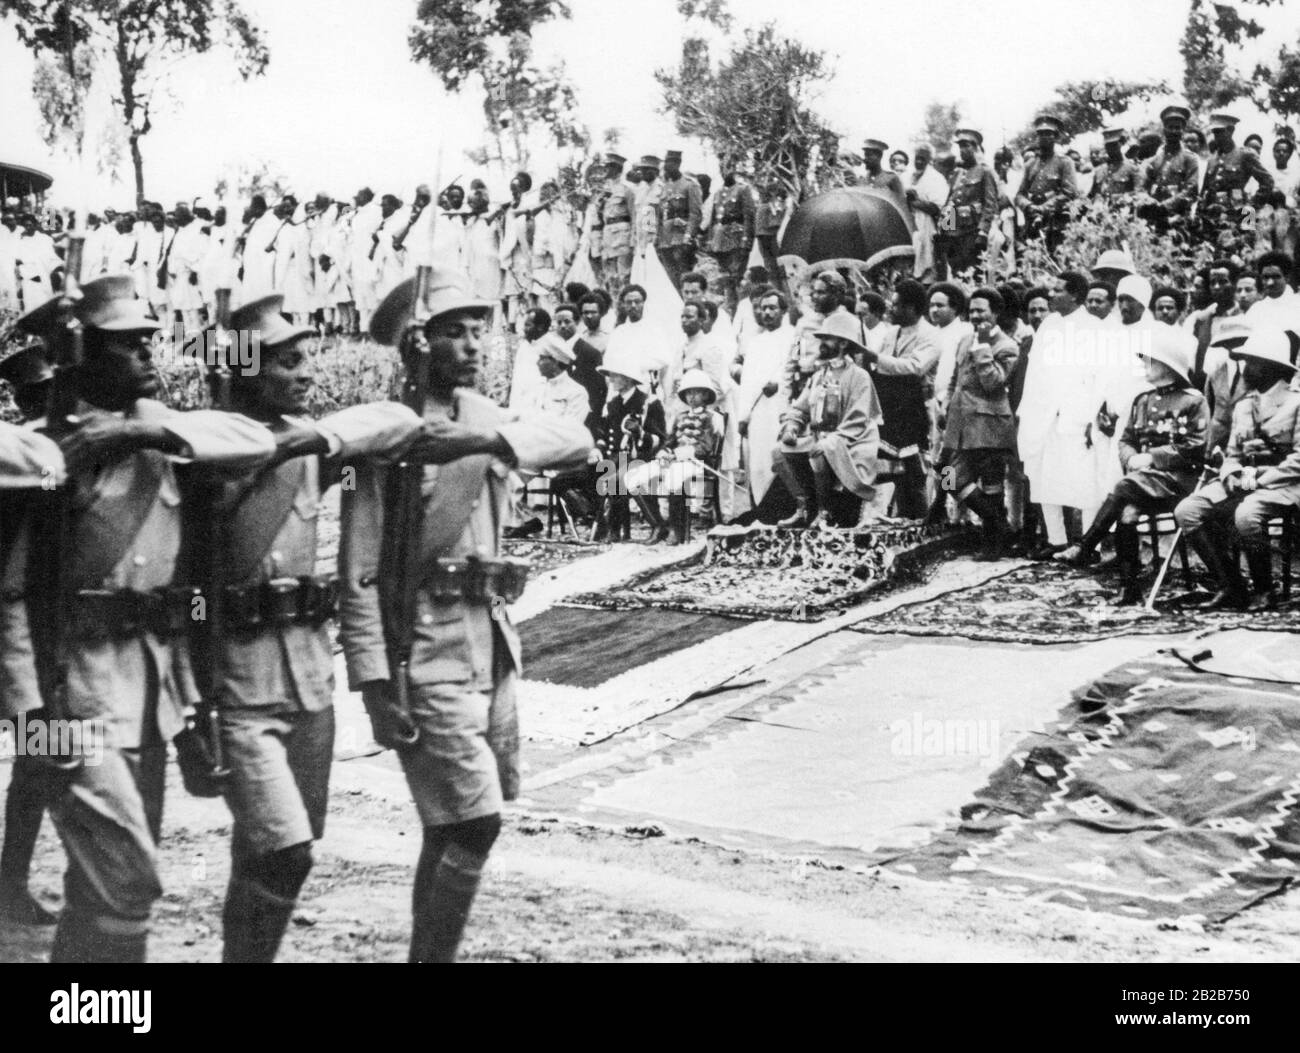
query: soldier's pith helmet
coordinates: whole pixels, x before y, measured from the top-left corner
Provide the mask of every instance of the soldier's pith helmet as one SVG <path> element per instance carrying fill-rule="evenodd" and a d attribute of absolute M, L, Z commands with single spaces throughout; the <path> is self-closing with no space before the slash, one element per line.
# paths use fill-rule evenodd
<path fill-rule="evenodd" d="M 703 369 L 691 369 L 686 372 L 681 379 L 678 389 L 678 397 L 684 401 L 687 392 L 693 390 L 703 390 L 709 394 L 709 404 L 716 402 L 718 395 L 717 388 L 712 378 Z"/>
<path fill-rule="evenodd" d="M 52 379 L 54 374 L 49 362 L 44 345 L 39 343 L 32 343 L 0 360 L 0 380 L 7 382 L 15 388 L 25 387 Z"/>
<path fill-rule="evenodd" d="M 849 342 L 860 351 L 867 350 L 862 342 L 861 325 L 856 315 L 837 311 L 830 314 L 823 323 L 821 327 L 812 334 L 817 338 L 828 337 L 836 337 Z"/>
<path fill-rule="evenodd" d="M 1190 336 L 1170 326 L 1156 325 L 1147 331 L 1151 339 L 1138 347 L 1137 354 L 1163 363 L 1176 372 L 1186 386 L 1190 386 L 1189 375 L 1192 355 L 1195 345 Z"/>
<path fill-rule="evenodd" d="M 1252 332 L 1242 346 L 1228 353 L 1234 358 L 1252 358 L 1285 366 L 1295 373 L 1296 365 L 1292 353 L 1291 341 L 1285 331 L 1279 328 L 1270 328 Z"/>
<path fill-rule="evenodd" d="M 481 319 L 489 317 L 495 305 L 492 301 L 477 299 L 464 287 L 464 278 L 456 271 L 445 268 L 433 267 L 427 294 L 418 314 L 427 324 L 440 316 L 456 312 L 464 312 Z M 417 279 L 413 277 L 405 280 L 392 289 L 380 304 L 371 321 L 370 332 L 373 339 L 382 344 L 395 346 L 399 341 L 416 304 Z"/>
<path fill-rule="evenodd" d="M 231 314 L 230 328 L 239 332 L 257 333 L 260 344 L 270 349 L 285 344 L 301 337 L 314 335 L 314 330 L 308 327 L 296 326 L 285 320 L 282 313 L 284 296 L 278 294 L 272 294 L 242 305 Z"/>
<path fill-rule="evenodd" d="M 1232 317 L 1223 319 L 1222 324 L 1211 339 L 1210 346 L 1222 347 L 1230 351 L 1242 346 L 1250 336 L 1253 330 L 1253 325 L 1243 317 Z"/>
<path fill-rule="evenodd" d="M 644 385 L 646 381 L 646 375 L 638 356 L 629 350 L 616 348 L 614 351 L 606 354 L 598 371 L 607 374 L 616 374 L 629 378 L 639 385 Z"/>
<path fill-rule="evenodd" d="M 1092 272 L 1103 271 L 1114 271 L 1129 274 L 1136 273 L 1136 267 L 1130 255 L 1122 250 L 1118 249 L 1110 249 L 1103 252 L 1092 267 Z"/>

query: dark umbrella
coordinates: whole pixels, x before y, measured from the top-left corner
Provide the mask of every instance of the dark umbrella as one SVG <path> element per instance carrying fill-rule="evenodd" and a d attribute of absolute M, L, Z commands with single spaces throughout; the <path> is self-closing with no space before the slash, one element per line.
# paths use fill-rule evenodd
<path fill-rule="evenodd" d="M 864 265 L 869 270 L 888 259 L 914 255 L 912 237 L 914 228 L 905 203 L 890 192 L 871 188 L 850 187 L 831 190 L 812 197 L 799 206 L 790 219 L 781 244 L 782 255 L 799 257 L 807 265 L 838 266 Z"/>

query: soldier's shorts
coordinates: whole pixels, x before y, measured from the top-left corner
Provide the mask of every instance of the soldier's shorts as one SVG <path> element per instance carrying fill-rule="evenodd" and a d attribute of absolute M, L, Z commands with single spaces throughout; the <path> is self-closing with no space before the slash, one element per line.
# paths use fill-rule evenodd
<path fill-rule="evenodd" d="M 977 489 L 986 494 L 997 494 L 1002 492 L 1006 471 L 1007 462 L 1012 459 L 1011 451 L 1000 448 L 970 448 L 952 451 L 950 461 L 954 473 L 952 494 L 960 499 Z"/>
<path fill-rule="evenodd" d="M 412 716 L 419 728 L 419 741 L 414 747 L 397 750 L 423 827 L 445 825 L 501 813 L 504 802 L 518 796 L 518 738 L 513 673 L 498 673 L 493 690 L 475 690 L 469 684 L 445 683 L 413 686 L 411 696 Z"/>
<path fill-rule="evenodd" d="M 1214 482 L 1180 502 L 1175 511 L 1175 519 L 1180 527 L 1188 531 L 1193 531 L 1212 521 L 1218 522 L 1231 518 L 1238 533 L 1243 539 L 1262 539 L 1266 537 L 1266 524 L 1269 519 L 1286 514 L 1296 504 L 1285 491 L 1266 489 L 1228 495 L 1221 482 Z"/>
<path fill-rule="evenodd" d="M 324 831 L 330 771 L 335 732 L 333 708 L 312 712 L 278 706 L 229 708 L 221 710 L 222 741 L 231 775 L 225 797 L 233 817 L 232 853 L 236 858 L 249 859 L 320 838 Z"/>
<path fill-rule="evenodd" d="M 75 773 L 65 791 L 50 801 L 49 810 L 68 858 L 65 886 L 66 909 L 105 933 L 132 934 L 145 932 L 153 903 L 162 895 L 155 844 L 160 833 L 165 779 L 166 747 L 161 744 L 134 749 L 104 748 L 100 763 L 85 765 Z"/>

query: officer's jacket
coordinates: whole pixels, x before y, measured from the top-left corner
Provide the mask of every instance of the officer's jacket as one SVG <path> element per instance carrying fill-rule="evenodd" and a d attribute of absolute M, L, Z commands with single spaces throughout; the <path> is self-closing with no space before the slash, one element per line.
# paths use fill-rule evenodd
<path fill-rule="evenodd" d="M 729 187 L 723 185 L 713 196 L 713 215 L 710 228 L 709 252 L 718 253 L 747 249 L 752 243 L 755 236 L 755 205 L 752 189 L 746 185 L 738 182 Z"/>
<path fill-rule="evenodd" d="M 1134 401 L 1118 449 L 1121 466 L 1127 471 L 1129 460 L 1139 452 L 1152 455 L 1152 468 L 1174 474 L 1190 489 L 1202 463 L 1209 412 L 1205 399 L 1201 394 L 1178 383 L 1142 392 Z"/>
<path fill-rule="evenodd" d="M 1246 205 L 1245 186 L 1252 178 L 1256 180 L 1259 192 L 1267 193 L 1273 190 L 1274 180 L 1257 155 L 1243 148 L 1235 146 L 1225 154 L 1215 154 L 1208 163 L 1202 194 L 1202 202 L 1206 205 L 1218 205 L 1230 208 L 1239 208 Z"/>
<path fill-rule="evenodd" d="M 1241 363 L 1226 356 L 1209 373 L 1206 379 L 1204 392 L 1211 416 L 1206 442 L 1206 450 L 1211 452 L 1214 448 L 1225 446 L 1231 432 L 1233 413 L 1236 403 L 1247 393 L 1244 380 L 1241 375 Z"/>
<path fill-rule="evenodd" d="M 666 248 L 692 243 L 701 223 L 702 215 L 702 197 L 698 182 L 684 174 L 675 181 L 663 180 L 659 204 L 657 247 Z"/>
<path fill-rule="evenodd" d="M 177 412 L 153 400 L 137 400 L 127 416 L 159 422 L 186 446 L 185 457 L 171 457 L 155 450 L 144 450 L 75 478 L 71 553 L 65 554 L 69 586 L 76 589 L 145 592 L 173 584 L 181 542 L 180 493 L 174 467 L 179 463 L 204 463 L 240 472 L 270 460 L 276 445 L 269 429 L 240 415 L 209 411 Z M 185 707 L 197 699 L 186 649 L 180 639 L 163 640 L 144 628 L 125 638 L 69 640 L 66 703 L 72 718 L 104 720 L 107 741 L 119 748 L 139 747 L 151 716 L 146 711 L 153 683 L 158 687 L 157 729 L 168 740 L 183 728 Z M 47 525 L 18 545 L 6 573 L 6 592 L 27 587 L 29 565 L 33 576 L 42 576 L 46 560 L 41 550 L 51 531 Z M 32 640 L 8 635 L 25 632 L 26 624 L 5 620 L 1 653 L 23 654 L 32 652 Z M 85 420 L 105 415 L 109 412 L 82 402 L 76 412 Z M 19 708 L 34 708 L 35 690 L 17 700 Z"/>
<path fill-rule="evenodd" d="M 1145 189 L 1155 200 L 1175 205 L 1175 211 L 1181 211 L 1190 205 L 1197 195 L 1199 174 L 1199 160 L 1195 154 L 1182 149 L 1171 155 L 1162 147 L 1148 162 L 1145 184 Z"/>
<path fill-rule="evenodd" d="M 221 521 L 223 584 L 251 591 L 267 582 L 314 577 L 318 558 L 318 520 L 322 495 L 332 484 L 350 485 L 352 479 L 343 477 L 343 461 L 394 456 L 421 428 L 418 416 L 399 402 L 382 402 L 352 407 L 330 415 L 312 425 L 330 441 L 330 455 L 294 458 L 222 484 L 218 498 Z M 262 706 L 320 711 L 331 706 L 333 690 L 333 659 L 327 625 L 266 623 L 254 632 L 240 632 L 228 624 L 220 641 L 221 705 L 232 707 Z"/>
<path fill-rule="evenodd" d="M 1225 478 L 1250 464 L 1251 440 L 1263 440 L 1270 460 L 1279 460 L 1275 465 L 1257 468 L 1258 487 L 1282 491 L 1292 503 L 1300 504 L 1300 392 L 1291 391 L 1283 380 L 1265 392 L 1250 392 L 1235 405 L 1232 430 L 1220 476 Z"/>
<path fill-rule="evenodd" d="M 980 234 L 987 236 L 991 225 L 998 212 L 998 187 L 996 178 L 992 170 L 982 164 L 977 163 L 968 168 L 959 168 L 947 202 L 944 206 L 940 216 L 939 229 L 942 234 Z"/>
<path fill-rule="evenodd" d="M 613 395 L 605 405 L 598 445 L 606 457 L 615 458 L 621 450 L 626 450 L 629 459 L 650 460 L 667 438 L 666 413 L 662 402 L 638 387 L 629 396 Z M 635 440 L 624 430 L 624 421 L 628 418 L 636 418 L 640 427 L 640 436 Z"/>
<path fill-rule="evenodd" d="M 543 414 L 520 418 L 467 388 L 454 391 L 454 418 L 464 425 L 497 432 L 514 453 L 512 465 L 486 454 L 465 457 L 446 465 L 428 465 L 424 471 L 423 531 L 420 542 L 420 577 L 427 579 L 437 559 L 476 557 L 493 560 L 499 556 L 500 532 L 511 501 L 510 469 L 517 467 L 535 471 L 584 465 L 591 446 L 590 435 L 582 424 Z M 384 469 L 370 460 L 348 465 L 355 468 L 355 488 L 342 490 L 340 638 L 344 651 L 350 688 L 357 691 L 364 683 L 390 679 L 377 585 L 384 524 Z M 415 686 L 458 682 L 476 690 L 490 690 L 503 668 L 521 669 L 519 638 L 506 613 L 485 602 L 433 600 L 428 589 L 420 589 L 409 678 Z M 431 402 L 425 413 L 425 420 L 446 419 L 446 410 Z"/>
<path fill-rule="evenodd" d="M 1107 162 L 1097 168 L 1090 194 L 1091 197 L 1107 199 L 1133 193 L 1139 187 L 1139 173 L 1137 167 L 1127 160 L 1123 160 L 1117 165 Z"/>
<path fill-rule="evenodd" d="M 1046 160 L 1037 157 L 1026 169 L 1021 189 L 1017 195 L 1016 204 L 1023 209 L 1027 205 L 1042 207 L 1050 211 L 1061 211 L 1069 200 L 1077 196 L 1077 189 L 1074 165 L 1068 156 L 1054 154 Z"/>
<path fill-rule="evenodd" d="M 871 188 L 891 191 L 900 197 L 904 197 L 904 192 L 901 180 L 898 175 L 891 170 L 883 169 L 881 171 L 867 175 L 860 185 Z"/>
<path fill-rule="evenodd" d="M 954 449 L 997 448 L 1015 449 L 1015 421 L 1009 399 L 1009 383 L 1020 355 L 1017 343 L 995 326 L 990 332 L 987 342 L 980 342 L 975 334 L 964 336 L 958 346 L 955 366 L 948 394 L 944 446 Z"/>
<path fill-rule="evenodd" d="M 614 258 L 631 252 L 633 248 L 633 231 L 632 226 L 636 213 L 636 195 L 632 185 L 621 179 L 609 184 L 601 209 L 601 249 L 603 258 Z"/>

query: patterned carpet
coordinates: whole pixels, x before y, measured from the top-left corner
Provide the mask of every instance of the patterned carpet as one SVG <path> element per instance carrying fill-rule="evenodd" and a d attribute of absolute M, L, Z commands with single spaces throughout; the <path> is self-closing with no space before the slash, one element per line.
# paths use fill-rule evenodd
<path fill-rule="evenodd" d="M 1173 580 L 1152 614 L 1141 607 L 1118 607 L 1109 602 L 1118 590 L 1117 578 L 1111 573 L 1086 574 L 1054 563 L 1025 565 L 983 585 L 903 607 L 851 627 L 863 633 L 956 636 L 985 641 L 1044 644 L 1092 641 L 1126 635 L 1184 634 L 1202 629 L 1244 628 L 1300 632 L 1300 604 L 1294 600 L 1275 611 L 1250 615 L 1234 612 L 1203 614 L 1177 602 L 1182 584 Z M 1203 591 L 1191 595 L 1206 598 L 1209 594 Z"/>
<path fill-rule="evenodd" d="M 995 888 L 1003 894 L 1143 918 L 1219 922 L 1288 887 L 1300 872 L 1300 686 L 1194 672 L 1173 658 L 1158 655 L 1124 664 L 1077 692 L 1056 723 L 1024 741 L 961 813 L 961 823 L 924 846 L 884 860 L 885 869 L 930 880 Z M 1242 632 L 1236 648 L 1283 677 L 1295 677 L 1294 644 L 1289 639 Z M 1214 637 L 1215 651 L 1233 651 L 1231 638 Z M 1238 667 L 1228 655 L 1225 667 L 1239 673 Z"/>
<path fill-rule="evenodd" d="M 760 525 L 743 528 L 721 527 L 709 532 L 707 551 L 694 561 L 637 575 L 607 591 L 572 596 L 573 603 L 616 609 L 653 607 L 747 618 L 771 618 L 799 621 L 816 620 L 851 606 L 887 583 L 918 578 L 922 565 L 963 542 L 960 535 L 946 535 L 907 521 L 885 521 L 869 528 L 785 530 Z"/>

